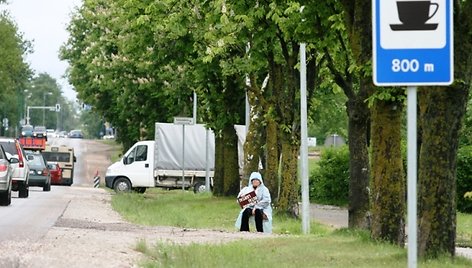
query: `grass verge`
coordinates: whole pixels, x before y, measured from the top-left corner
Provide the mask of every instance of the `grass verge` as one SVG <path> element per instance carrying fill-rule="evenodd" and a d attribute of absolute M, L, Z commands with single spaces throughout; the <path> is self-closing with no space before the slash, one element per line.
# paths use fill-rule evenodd
<path fill-rule="evenodd" d="M 472 214 L 458 213 L 457 214 L 457 231 L 456 244 L 463 247 L 471 247 L 472 249 Z"/>
<path fill-rule="evenodd" d="M 372 241 L 367 232 L 344 229 L 334 230 L 320 224 L 312 223 L 310 235 L 301 235 L 301 225 L 299 221 L 276 215 L 274 219 L 274 233 L 281 234 L 290 234 L 275 238 L 265 238 L 258 240 L 244 240 L 216 245 L 208 244 L 176 245 L 164 243 L 153 244 L 143 240 L 136 243 L 136 250 L 143 253 L 147 257 L 139 264 L 143 267 L 296 267 L 405 267 L 407 263 L 407 257 L 406 250 L 386 243 Z M 128 220 L 138 224 L 168 226 L 176 226 L 186 228 L 202 228 L 218 230 L 235 231 L 234 222 L 239 210 L 234 198 L 218 198 L 208 194 L 202 194 L 196 195 L 191 192 L 171 191 L 152 189 L 145 194 L 134 194 L 114 195 L 112 199 L 112 207 L 118 211 Z M 419 262 L 419 267 L 472 267 L 472 262 L 463 258 L 453 258 L 444 257 L 434 260 L 424 260 Z M 472 220 L 472 215 L 459 214 L 458 219 L 458 234 L 471 235 L 472 229 L 464 224 L 470 224 Z"/>
<path fill-rule="evenodd" d="M 160 243 L 141 247 L 147 258 L 139 264 L 143 267 L 258 267 L 376 267 L 407 267 L 407 255 L 405 250 L 385 243 L 377 243 L 365 238 L 368 234 L 352 232 L 338 231 L 326 236 L 297 236 L 233 242 L 221 245 L 197 244 L 182 246 Z M 453 259 L 444 257 L 436 260 L 419 262 L 419 267 L 469 267 L 472 263 L 462 258 Z"/>
<path fill-rule="evenodd" d="M 199 194 L 197 195 L 192 192 L 183 192 L 179 190 L 172 191 L 168 191 L 160 189 L 149 189 L 145 194 L 137 194 L 133 193 L 127 194 L 114 195 L 112 199 L 112 206 L 117 211 L 127 220 L 134 223 L 146 225 L 175 226 L 185 228 L 202 228 L 229 231 L 235 231 L 234 223 L 240 210 L 235 198 L 229 198 L 215 197 L 210 194 Z M 301 234 L 300 222 L 291 218 L 276 215 L 273 221 L 278 223 L 274 227 L 274 233 L 285 234 Z M 312 223 L 312 227 L 313 233 L 320 234 L 327 233 L 329 229 L 320 224 Z"/>
<path fill-rule="evenodd" d="M 110 158 L 112 163 L 113 163 L 119 160 L 122 153 L 123 149 L 122 145 L 118 143 L 114 140 L 96 140 L 99 142 L 106 145 L 110 146 Z"/>

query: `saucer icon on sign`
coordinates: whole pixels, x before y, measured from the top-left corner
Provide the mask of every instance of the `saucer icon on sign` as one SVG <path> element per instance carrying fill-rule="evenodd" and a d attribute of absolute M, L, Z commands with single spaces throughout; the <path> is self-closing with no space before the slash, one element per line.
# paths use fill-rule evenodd
<path fill-rule="evenodd" d="M 394 31 L 429 31 L 436 30 L 439 24 L 435 23 L 425 23 L 429 20 L 436 14 L 439 8 L 439 4 L 428 1 L 397 1 L 397 6 L 399 18 L 402 24 L 390 24 L 390 28 Z M 430 11 L 431 7 L 435 8 L 430 16 Z"/>

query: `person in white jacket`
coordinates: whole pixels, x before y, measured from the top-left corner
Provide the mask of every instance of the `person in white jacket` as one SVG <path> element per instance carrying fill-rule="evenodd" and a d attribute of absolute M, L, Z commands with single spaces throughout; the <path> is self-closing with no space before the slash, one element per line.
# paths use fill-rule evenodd
<path fill-rule="evenodd" d="M 242 208 L 236 221 L 235 226 L 237 228 L 241 231 L 249 231 L 249 220 L 252 216 L 255 222 L 257 232 L 272 233 L 272 218 L 271 197 L 270 193 L 268 189 L 263 183 L 262 177 L 259 172 L 252 172 L 250 176 L 248 186 L 243 188 L 238 194 L 238 198 L 243 195 L 245 195 L 252 191 L 255 191 L 257 197 L 257 201 L 255 203 L 249 204 Z"/>

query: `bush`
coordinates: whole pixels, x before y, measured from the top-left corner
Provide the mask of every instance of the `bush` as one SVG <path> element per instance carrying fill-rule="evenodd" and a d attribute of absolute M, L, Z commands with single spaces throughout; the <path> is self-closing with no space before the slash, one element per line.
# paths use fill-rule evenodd
<path fill-rule="evenodd" d="M 310 197 L 311 201 L 322 204 L 333 205 L 344 205 L 348 204 L 349 186 L 349 151 L 347 146 L 336 148 L 329 148 L 322 151 L 318 167 L 314 169 L 310 175 Z"/>
<path fill-rule="evenodd" d="M 472 191 L 472 146 L 466 146 L 459 148 L 458 152 L 457 163 L 457 179 L 456 183 L 457 199 L 457 209 L 462 212 L 467 213 L 472 213 L 472 200 L 465 197 L 466 193 Z"/>

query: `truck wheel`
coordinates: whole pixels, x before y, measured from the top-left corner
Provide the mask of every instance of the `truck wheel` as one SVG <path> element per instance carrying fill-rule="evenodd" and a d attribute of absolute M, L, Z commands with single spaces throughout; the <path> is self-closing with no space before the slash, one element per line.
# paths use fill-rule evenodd
<path fill-rule="evenodd" d="M 115 182 L 113 187 L 115 191 L 115 192 L 119 193 L 130 192 L 131 190 L 131 184 L 129 180 L 125 178 L 117 178 Z"/>
<path fill-rule="evenodd" d="M 51 183 L 49 182 L 50 183 L 46 183 L 43 187 L 43 191 L 50 191 L 51 189 Z"/>
<path fill-rule="evenodd" d="M 4 192 L 0 193 L 0 206 L 7 206 L 11 204 L 11 183 L 10 181 L 10 186 L 6 192 Z"/>
<path fill-rule="evenodd" d="M 194 193 L 202 193 L 206 192 L 206 188 L 205 183 L 201 182 L 197 182 L 194 186 Z"/>
<path fill-rule="evenodd" d="M 18 194 L 19 198 L 27 198 L 29 195 L 29 187 L 27 183 L 25 182 L 20 182 L 18 186 Z"/>

